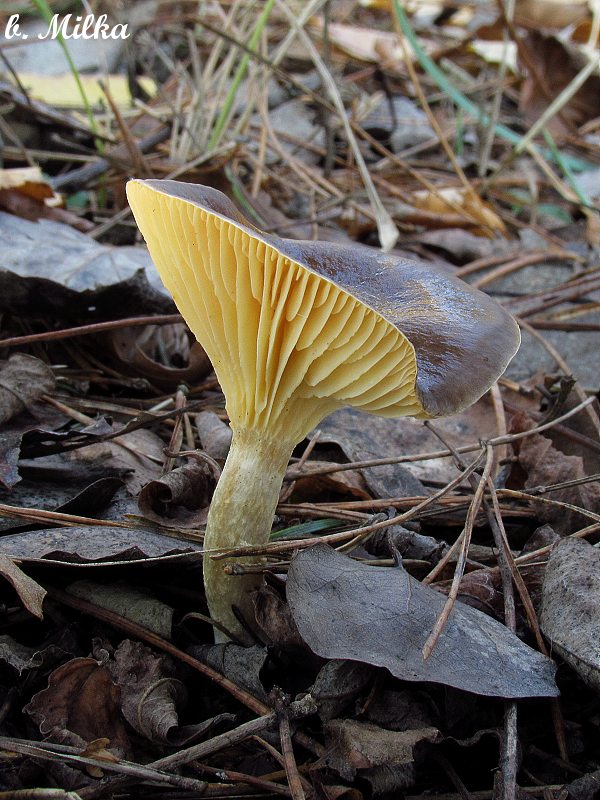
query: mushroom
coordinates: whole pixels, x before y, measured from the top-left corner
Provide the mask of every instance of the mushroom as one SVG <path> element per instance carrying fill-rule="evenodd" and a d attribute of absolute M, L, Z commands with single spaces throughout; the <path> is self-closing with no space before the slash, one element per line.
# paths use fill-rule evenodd
<path fill-rule="evenodd" d="M 268 542 L 283 477 L 294 447 L 329 413 L 345 405 L 382 416 L 430 418 L 455 413 L 475 402 L 503 372 L 521 342 L 514 319 L 489 297 L 430 264 L 409 261 L 359 245 L 284 239 L 258 231 L 222 193 L 210 187 L 167 180 L 133 180 L 126 185 L 130 206 L 163 281 L 194 335 L 208 353 L 223 391 L 233 435 L 230 451 L 211 503 L 204 540 L 206 551 L 222 550 Z M 212 618 L 243 641 L 248 638 L 233 609 L 248 615 L 252 592 L 263 580 L 256 574 L 226 575 L 224 561 L 204 558 L 204 578 L 207 601 Z"/>

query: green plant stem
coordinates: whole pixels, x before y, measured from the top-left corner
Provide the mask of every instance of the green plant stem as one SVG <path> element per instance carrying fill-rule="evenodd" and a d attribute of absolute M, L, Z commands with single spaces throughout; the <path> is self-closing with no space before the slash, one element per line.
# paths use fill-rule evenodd
<path fill-rule="evenodd" d="M 104 145 L 102 141 L 99 137 L 99 130 L 94 117 L 93 111 L 83 85 L 78 71 L 72 58 L 61 31 L 58 31 L 57 39 L 62 49 L 69 67 L 76 83 L 87 116 L 91 131 L 96 136 L 95 143 L 96 148 L 99 153 L 104 153 Z M 45 0 L 32 0 L 40 15 L 49 26 L 53 17 L 53 11 Z"/>
<path fill-rule="evenodd" d="M 216 121 L 207 146 L 210 152 L 217 147 L 230 115 L 240 85 L 247 71 L 251 56 L 246 52 L 242 57 L 236 71 L 230 88 L 222 108 Z M 274 4 L 276 0 L 267 0 L 256 24 L 256 26 L 248 42 L 248 48 L 254 50 L 257 46 L 261 35 L 265 27 Z M 44 0 L 33 0 L 42 2 Z"/>
<path fill-rule="evenodd" d="M 211 502 L 204 541 L 204 550 L 226 551 L 237 547 L 263 545 L 268 543 L 282 482 L 295 442 L 282 441 L 268 437 L 262 430 L 235 431 L 226 463 Z M 210 615 L 239 639 L 247 643 L 249 637 L 231 609 L 236 606 L 244 616 L 250 616 L 252 606 L 250 593 L 262 584 L 262 576 L 258 574 L 229 575 L 224 572 L 227 560 L 214 560 L 206 553 L 203 561 L 204 583 Z M 242 559 L 234 558 L 234 564 L 257 563 L 256 556 Z M 215 641 L 228 641 L 221 632 L 215 629 Z"/>

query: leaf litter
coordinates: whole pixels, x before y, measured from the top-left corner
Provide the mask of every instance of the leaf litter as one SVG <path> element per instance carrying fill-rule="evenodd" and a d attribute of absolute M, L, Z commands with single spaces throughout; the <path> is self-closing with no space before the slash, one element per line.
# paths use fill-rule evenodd
<path fill-rule="evenodd" d="M 128 79 L 136 102 L 130 109 L 110 102 L 90 121 L 26 96 L 16 78 L 36 71 L 32 48 L 19 48 L 18 67 L 1 74 L 3 165 L 0 202 L 2 338 L 0 373 L 0 610 L 1 788 L 80 792 L 80 797 L 203 792 L 205 796 L 380 797 L 593 797 L 598 788 L 597 576 L 599 431 L 597 402 L 567 419 L 565 413 L 596 393 L 600 363 L 598 302 L 597 71 L 586 66 L 597 54 L 597 20 L 585 3 L 519 2 L 513 20 L 494 4 L 410 9 L 412 68 L 394 22 L 402 22 L 395 0 L 360 3 L 348 15 L 343 3 L 274 3 L 258 56 L 249 56 L 240 85 L 233 79 L 258 18 L 243 4 L 212 3 L 187 11 L 148 4 L 131 57 L 115 44 L 110 70 Z M 345 409 L 331 416 L 294 454 L 280 498 L 271 544 L 228 570 L 266 575 L 248 622 L 255 646 L 214 645 L 201 588 L 202 529 L 231 435 L 219 388 L 204 353 L 182 323 L 128 217 L 123 182 L 130 176 L 180 177 L 224 189 L 259 226 L 286 236 L 388 245 L 397 236 L 396 255 L 422 257 L 483 287 L 523 318 L 524 345 L 496 392 L 462 414 L 434 425 L 443 442 L 419 422 L 363 417 Z M 502 436 L 482 507 L 474 509 L 472 538 L 449 619 L 427 660 L 421 653 L 451 589 L 473 489 L 461 473 L 488 441 Z M 150 78 L 158 92 L 149 98 L 137 77 Z M 556 376 L 579 378 L 570 395 Z M 293 39 L 291 18 L 311 37 Z M 86 70 L 82 53 L 73 47 L 74 68 Z M 490 123 L 474 124 L 483 109 Z"/>

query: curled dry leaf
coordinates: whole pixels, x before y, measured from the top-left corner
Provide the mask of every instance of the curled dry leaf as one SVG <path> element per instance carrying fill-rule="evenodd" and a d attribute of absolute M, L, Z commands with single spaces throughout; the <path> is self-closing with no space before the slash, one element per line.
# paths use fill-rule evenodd
<path fill-rule="evenodd" d="M 47 688 L 35 694 L 30 702 L 24 709 L 36 723 L 44 736 L 52 735 L 56 731 L 70 731 L 88 742 L 104 738 L 109 739 L 111 749 L 120 755 L 130 753 L 130 742 L 120 712 L 120 690 L 113 682 L 107 665 L 93 658 L 75 658 L 53 671 L 49 678 Z"/>
<path fill-rule="evenodd" d="M 553 648 L 593 688 L 600 692 L 600 619 L 597 611 L 600 606 L 600 552 L 588 543 L 578 539 L 568 539 L 560 542 L 553 551 L 548 562 L 542 592 L 542 600 L 540 612 L 540 624 L 545 635 L 551 640 Z"/>
<path fill-rule="evenodd" d="M 195 416 L 195 422 L 202 448 L 206 453 L 214 459 L 221 460 L 225 460 L 228 454 L 233 434 L 231 429 L 226 423 L 221 420 L 217 414 L 211 411 L 203 411 Z"/>
<path fill-rule="evenodd" d="M 208 357 L 199 343 L 194 342 L 190 345 L 188 327 L 181 323 L 176 323 L 171 325 L 124 328 L 109 332 L 105 338 L 119 365 L 141 377 L 145 378 L 160 388 L 170 391 L 183 383 L 193 385 L 199 382 L 212 371 L 212 366 Z M 170 364 L 163 363 L 166 354 L 169 358 Z M 183 364 L 187 362 L 186 366 L 176 367 L 177 362 Z"/>
<path fill-rule="evenodd" d="M 147 518 L 168 526 L 196 528 L 205 524 L 211 499 L 219 477 L 217 468 L 208 462 L 196 461 L 177 468 L 144 486 L 139 495 L 138 502 L 141 513 Z"/>
<path fill-rule="evenodd" d="M 330 720 L 340 715 L 372 682 L 374 670 L 371 666 L 363 663 L 350 661 L 333 659 L 325 663 L 318 674 L 310 692 L 317 704 L 319 717 L 324 721 Z"/>
<path fill-rule="evenodd" d="M 262 635 L 262 640 L 269 646 L 274 646 L 288 652 L 294 652 L 301 653 L 304 659 L 309 652 L 297 629 L 288 606 L 277 591 L 266 584 L 257 589 L 253 595 L 253 601 L 256 623 Z"/>
<path fill-rule="evenodd" d="M 555 664 L 523 643 L 503 625 L 478 611 L 458 602 L 430 657 L 423 661 L 422 649 L 444 606 L 445 598 L 435 590 L 418 582 L 402 568 L 373 567 L 354 561 L 324 545 L 319 545 L 297 554 L 292 561 L 288 575 L 287 588 L 288 602 L 301 635 L 314 652 L 325 658 L 352 659 L 384 667 L 401 680 L 438 682 L 478 694 L 511 698 L 554 696 L 558 693 L 554 680 Z"/>
<path fill-rule="evenodd" d="M 180 726 L 178 708 L 183 708 L 187 705 L 188 695 L 185 685 L 171 675 L 169 660 L 163 655 L 155 655 L 151 649 L 138 642 L 124 640 L 115 651 L 114 660 L 108 664 L 114 681 L 121 689 L 121 706 L 124 717 L 136 731 L 150 741 L 180 747 L 185 746 L 202 737 L 217 724 L 234 719 L 232 714 L 223 714 L 198 724 Z"/>
<path fill-rule="evenodd" d="M 19 353 L 11 356 L 0 372 L 0 424 L 4 423 L 23 411 L 43 394 L 50 392 L 54 389 L 55 383 L 54 376 L 51 369 L 41 360 L 29 355 Z"/>
<path fill-rule="evenodd" d="M 52 664 L 65 659 L 66 651 L 56 643 L 41 648 L 24 645 L 8 635 L 0 635 L 0 660 L 14 668 L 20 676 L 25 671 L 36 670 L 42 667 L 47 668 Z"/>
<path fill-rule="evenodd" d="M 77 463 L 97 465 L 101 464 L 122 473 L 124 482 L 129 493 L 134 496 L 138 494 L 144 485 L 160 476 L 164 457 L 164 443 L 160 437 L 150 430 L 138 429 L 114 439 L 102 442 L 97 442 L 75 450 L 68 455 L 69 459 Z"/>

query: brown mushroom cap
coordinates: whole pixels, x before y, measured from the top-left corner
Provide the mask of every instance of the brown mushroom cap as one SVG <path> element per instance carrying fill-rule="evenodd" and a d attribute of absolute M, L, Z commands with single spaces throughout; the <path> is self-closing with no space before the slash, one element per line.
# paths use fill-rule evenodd
<path fill-rule="evenodd" d="M 328 412 L 347 404 L 378 415 L 433 417 L 457 412 L 477 400 L 502 373 L 520 345 L 519 329 L 510 315 L 484 293 L 428 264 L 403 259 L 361 246 L 284 239 L 261 232 L 245 219 L 224 194 L 209 187 L 167 180 L 133 181 L 126 185 L 131 208 L 163 280 L 186 321 L 211 358 L 227 400 L 233 427 L 261 427 L 281 421 L 299 439 Z"/>

